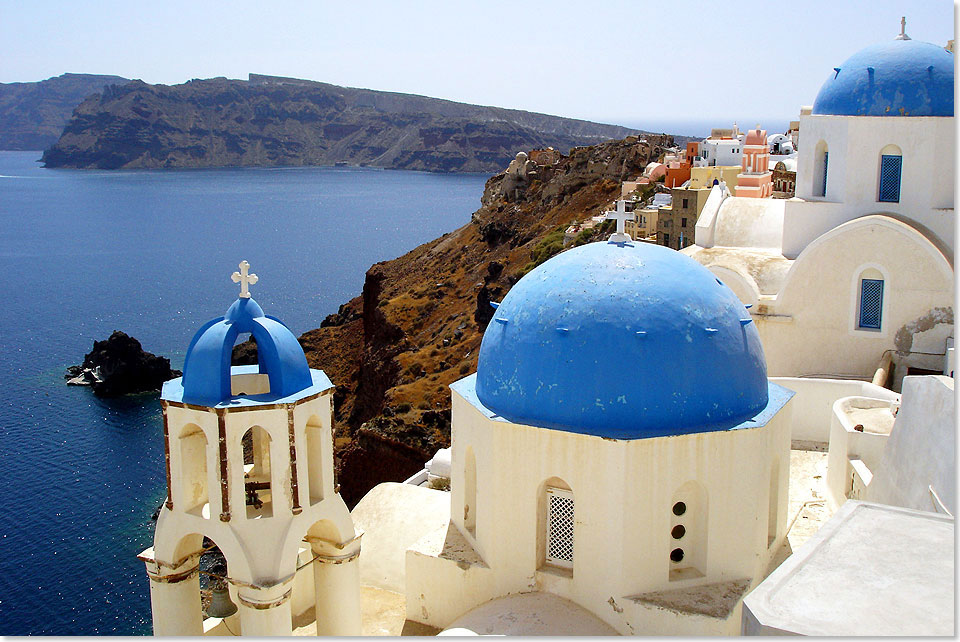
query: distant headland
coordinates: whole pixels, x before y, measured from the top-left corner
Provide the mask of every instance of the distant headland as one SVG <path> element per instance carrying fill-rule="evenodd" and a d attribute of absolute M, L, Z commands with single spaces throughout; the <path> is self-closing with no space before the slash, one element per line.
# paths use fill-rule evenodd
<path fill-rule="evenodd" d="M 178 85 L 151 85 L 138 80 L 108 84 L 75 107 L 58 140 L 43 153 L 45 167 L 110 169 L 257 166 L 328 166 L 341 165 L 442 172 L 498 172 L 521 150 L 552 147 L 559 151 L 647 133 L 630 128 L 504 108 L 473 105 L 415 95 L 343 87 L 319 82 L 252 74 L 245 81 L 222 78 L 194 80 Z"/>

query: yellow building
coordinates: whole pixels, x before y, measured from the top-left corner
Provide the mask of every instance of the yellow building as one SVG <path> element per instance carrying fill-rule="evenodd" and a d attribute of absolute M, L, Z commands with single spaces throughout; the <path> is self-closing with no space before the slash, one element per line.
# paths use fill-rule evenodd
<path fill-rule="evenodd" d="M 692 167 L 690 179 L 689 188 L 693 189 L 708 188 L 712 187 L 714 180 L 726 182 L 728 190 L 733 193 L 738 181 L 737 176 L 741 172 L 741 168 L 738 164 L 737 166 L 716 166 Z"/>
<path fill-rule="evenodd" d="M 630 235 L 632 239 L 636 241 L 645 239 L 652 235 L 656 234 L 659 215 L 659 208 L 650 206 L 651 207 L 638 208 L 634 210 L 635 220 L 627 220 L 625 223 L 625 232 Z"/>

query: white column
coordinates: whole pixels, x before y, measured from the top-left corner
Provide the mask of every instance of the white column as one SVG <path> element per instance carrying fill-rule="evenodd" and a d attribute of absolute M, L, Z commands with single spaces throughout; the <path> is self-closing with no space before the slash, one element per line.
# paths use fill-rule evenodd
<path fill-rule="evenodd" d="M 201 607 L 198 565 L 197 556 L 191 556 L 178 567 L 173 568 L 162 565 L 153 558 L 153 549 L 149 548 L 138 556 L 145 563 L 150 581 L 150 593 L 154 636 L 203 636 L 203 618 Z"/>
<path fill-rule="evenodd" d="M 255 587 L 247 585 L 238 585 L 238 605 L 242 635 L 256 637 L 292 635 L 291 588 L 289 581 L 269 587 Z"/>
<path fill-rule="evenodd" d="M 360 549 L 359 540 L 355 540 L 350 546 L 333 554 L 329 546 L 321 542 L 312 542 L 312 548 L 315 558 L 314 571 L 317 635 L 334 636 L 361 635 L 361 596 L 358 560 Z"/>

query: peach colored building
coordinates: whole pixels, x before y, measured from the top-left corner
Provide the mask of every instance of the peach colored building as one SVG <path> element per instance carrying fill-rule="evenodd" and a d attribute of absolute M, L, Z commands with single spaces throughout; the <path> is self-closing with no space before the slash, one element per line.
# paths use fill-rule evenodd
<path fill-rule="evenodd" d="M 772 173 L 769 169 L 769 149 L 766 130 L 760 130 L 759 125 L 754 129 L 749 131 L 744 140 L 741 162 L 741 171 L 738 175 L 736 190 L 736 196 L 742 197 L 763 198 L 771 197 L 773 192 Z"/>

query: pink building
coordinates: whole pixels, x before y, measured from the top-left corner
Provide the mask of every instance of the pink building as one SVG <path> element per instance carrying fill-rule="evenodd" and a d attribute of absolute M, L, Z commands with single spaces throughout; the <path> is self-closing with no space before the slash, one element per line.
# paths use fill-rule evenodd
<path fill-rule="evenodd" d="M 755 129 L 748 131 L 743 142 L 741 165 L 741 172 L 738 176 L 738 182 L 736 188 L 736 196 L 741 197 L 764 198 L 771 197 L 773 192 L 772 173 L 769 169 L 769 150 L 766 130 L 761 130 L 758 125 Z"/>

